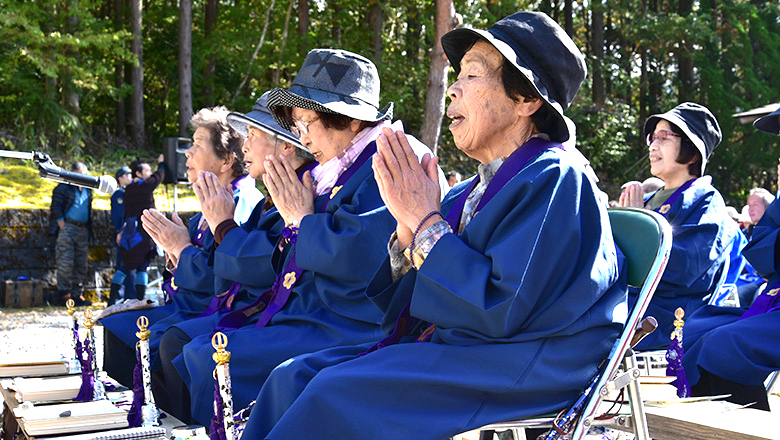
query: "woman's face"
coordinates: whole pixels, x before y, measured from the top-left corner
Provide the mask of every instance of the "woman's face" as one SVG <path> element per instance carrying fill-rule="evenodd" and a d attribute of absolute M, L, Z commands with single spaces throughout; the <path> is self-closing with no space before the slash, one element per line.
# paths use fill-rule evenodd
<path fill-rule="evenodd" d="M 456 146 L 469 156 L 483 163 L 488 163 L 496 159 L 496 152 L 501 151 L 498 147 L 508 141 L 507 137 L 517 129 L 516 125 L 519 121 L 517 115 L 517 102 L 507 97 L 501 78 L 502 55 L 489 43 L 482 41 L 477 41 L 461 60 L 461 70 L 456 81 L 446 90 L 451 102 L 447 110 L 447 116 L 452 119 L 449 129 L 453 135 Z"/>
<path fill-rule="evenodd" d="M 220 175 L 220 169 L 222 162 L 215 153 L 209 130 L 203 127 L 198 127 L 193 134 L 193 142 L 191 146 L 185 153 L 186 157 L 187 176 L 189 183 L 195 183 L 198 179 L 199 171 L 208 171 L 213 173 L 218 176 Z"/>
<path fill-rule="evenodd" d="M 252 178 L 259 179 L 265 174 L 264 164 L 266 156 L 271 154 L 275 154 L 276 149 L 276 145 L 279 140 L 272 135 L 252 126 L 247 126 L 248 130 L 247 137 L 244 142 L 242 148 L 244 156 L 244 160 L 248 167 L 249 173 Z"/>
<path fill-rule="evenodd" d="M 360 121 L 354 119 L 347 128 L 340 130 L 333 128 L 325 128 L 316 111 L 294 107 L 292 110 L 292 117 L 294 121 L 300 121 L 306 126 L 308 133 L 305 134 L 301 133 L 300 142 L 307 147 L 314 156 L 318 163 L 322 164 L 342 153 L 349 146 L 351 141 L 356 134 L 360 126 Z"/>
<path fill-rule="evenodd" d="M 688 164 L 683 164 L 676 162 L 680 152 L 681 140 L 680 136 L 668 136 L 664 139 L 658 139 L 662 132 L 673 133 L 669 122 L 662 119 L 657 124 L 652 135 L 656 138 L 649 144 L 649 150 L 650 170 L 652 175 L 662 179 L 666 182 L 675 182 L 681 178 L 689 175 Z"/>

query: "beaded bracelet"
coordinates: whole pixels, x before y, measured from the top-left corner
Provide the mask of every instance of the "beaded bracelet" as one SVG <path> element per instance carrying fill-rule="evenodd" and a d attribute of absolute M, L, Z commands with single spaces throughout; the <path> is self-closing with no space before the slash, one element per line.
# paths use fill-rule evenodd
<path fill-rule="evenodd" d="M 410 256 L 410 260 L 414 267 L 414 245 L 417 237 L 422 228 L 424 223 L 430 218 L 435 215 L 439 215 L 440 217 L 444 218 L 443 214 L 439 210 L 434 210 L 426 215 L 420 222 L 417 227 L 413 235 L 411 242 L 409 246 Z"/>

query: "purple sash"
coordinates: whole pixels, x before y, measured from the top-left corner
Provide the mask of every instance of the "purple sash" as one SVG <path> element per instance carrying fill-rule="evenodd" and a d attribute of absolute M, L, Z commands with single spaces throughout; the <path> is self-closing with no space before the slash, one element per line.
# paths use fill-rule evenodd
<path fill-rule="evenodd" d="M 691 179 L 682 185 L 665 201 L 654 211 L 659 213 L 665 217 L 671 208 L 671 207 L 681 195 L 681 194 L 701 178 L 694 178 L 696 179 Z M 658 193 L 656 191 L 647 201 L 645 205 Z"/>
<path fill-rule="evenodd" d="M 265 327 L 276 313 L 282 309 L 289 299 L 292 289 L 300 278 L 304 270 L 297 266 L 295 250 L 294 250 L 282 272 L 278 274 L 271 288 L 266 291 L 256 300 L 251 304 L 228 314 L 219 321 L 214 331 L 227 331 L 242 327 L 250 318 L 258 313 L 262 312 L 255 326 L 257 328 Z M 376 142 L 372 141 L 361 153 L 347 170 L 339 176 L 328 198 L 323 205 L 321 212 L 325 212 L 330 201 L 343 186 L 369 159 L 376 151 Z M 304 169 L 299 175 L 302 179 Z"/>
<path fill-rule="evenodd" d="M 754 301 L 748 309 L 739 319 L 740 320 L 754 316 L 767 313 L 776 310 L 780 309 L 780 303 L 777 301 L 780 300 L 780 280 L 779 280 L 771 285 L 767 285 L 764 290 Z"/>
<path fill-rule="evenodd" d="M 561 144 L 548 141 L 538 138 L 531 138 L 522 146 L 514 151 L 504 162 L 491 180 L 477 206 L 476 214 L 516 175 L 533 159 L 548 149 L 555 148 L 564 149 Z M 394 329 L 392 333 L 367 350 L 359 354 L 358 357 L 365 355 L 386 346 L 398 343 L 402 337 L 408 334 L 421 323 L 421 319 L 411 316 L 410 312 L 411 300 L 402 310 L 398 318 Z M 458 198 L 445 218 L 453 231 L 457 231 L 467 198 L 479 182 L 478 174 L 469 186 Z M 415 340 L 415 342 L 427 342 L 435 330 L 435 324 L 429 324 Z"/>

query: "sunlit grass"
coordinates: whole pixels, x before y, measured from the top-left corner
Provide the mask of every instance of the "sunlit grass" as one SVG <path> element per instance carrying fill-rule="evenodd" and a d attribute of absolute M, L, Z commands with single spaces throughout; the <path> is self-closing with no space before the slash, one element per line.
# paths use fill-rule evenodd
<path fill-rule="evenodd" d="M 49 209 L 51 202 L 51 193 L 57 183 L 40 177 L 37 168 L 33 163 L 7 160 L 0 160 L 0 209 Z M 199 211 L 200 207 L 190 185 L 176 185 L 177 201 L 176 211 Z M 155 202 L 158 209 L 164 211 L 172 211 L 174 206 L 174 185 L 160 185 L 155 192 Z M 98 194 L 96 190 L 93 194 L 93 209 L 110 210 L 110 196 Z"/>

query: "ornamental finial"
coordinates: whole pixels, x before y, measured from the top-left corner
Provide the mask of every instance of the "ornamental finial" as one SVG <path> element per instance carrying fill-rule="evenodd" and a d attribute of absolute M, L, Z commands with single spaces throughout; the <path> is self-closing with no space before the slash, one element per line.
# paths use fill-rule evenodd
<path fill-rule="evenodd" d="M 231 355 L 230 352 L 225 350 L 228 342 L 228 338 L 225 334 L 221 332 L 216 332 L 212 337 L 212 345 L 216 350 L 212 357 L 217 365 L 223 365 L 228 363 Z"/>
<path fill-rule="evenodd" d="M 86 309 L 84 313 L 85 319 L 85 321 L 84 325 L 87 329 L 91 329 L 94 325 L 93 314 L 91 309 Z"/>
<path fill-rule="evenodd" d="M 75 312 L 74 308 L 75 304 L 75 301 L 72 299 L 68 299 L 66 302 L 67 309 L 67 313 L 72 317 Z"/>
<path fill-rule="evenodd" d="M 141 340 L 147 340 L 151 334 L 151 333 L 147 328 L 149 324 L 148 318 L 145 316 L 140 316 L 137 321 L 137 325 L 140 331 L 136 332 L 136 336 Z"/>

